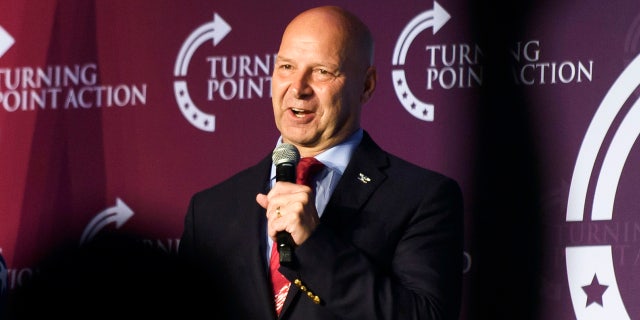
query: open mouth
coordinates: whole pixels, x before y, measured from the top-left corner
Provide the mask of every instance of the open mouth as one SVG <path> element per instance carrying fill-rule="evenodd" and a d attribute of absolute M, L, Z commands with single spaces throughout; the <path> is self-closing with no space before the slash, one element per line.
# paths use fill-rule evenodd
<path fill-rule="evenodd" d="M 292 111 L 296 117 L 304 117 L 308 112 L 304 110 L 295 108 L 291 108 Z"/>

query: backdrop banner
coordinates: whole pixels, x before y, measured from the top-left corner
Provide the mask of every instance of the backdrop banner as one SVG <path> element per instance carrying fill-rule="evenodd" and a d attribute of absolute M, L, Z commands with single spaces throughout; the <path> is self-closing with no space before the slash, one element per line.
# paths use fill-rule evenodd
<path fill-rule="evenodd" d="M 447 174 L 460 182 L 465 198 L 465 258 L 462 319 L 637 319 L 640 312 L 640 216 L 640 149 L 636 143 L 640 130 L 640 8 L 637 1 L 519 1 L 499 7 L 484 1 L 354 1 L 333 1 L 356 13 L 371 27 L 376 43 L 378 85 L 371 101 L 364 106 L 362 125 L 383 148 L 421 166 Z M 0 295 L 10 296 L 38 272 L 38 264 L 65 247 L 81 246 L 108 232 L 133 235 L 147 246 L 176 254 L 189 198 L 195 192 L 215 184 L 270 154 L 278 136 L 271 108 L 271 75 L 282 32 L 289 19 L 305 9 L 325 4 L 321 1 L 111 0 L 16 0 L 0 2 L 0 253 L 4 263 L 0 269 Z"/>

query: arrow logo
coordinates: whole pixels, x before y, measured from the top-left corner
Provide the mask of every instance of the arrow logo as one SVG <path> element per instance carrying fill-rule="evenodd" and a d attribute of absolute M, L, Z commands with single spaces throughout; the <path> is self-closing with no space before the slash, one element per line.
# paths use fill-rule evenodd
<path fill-rule="evenodd" d="M 191 33 L 182 46 L 177 57 L 174 70 L 174 76 L 179 77 L 186 77 L 189 63 L 193 54 L 200 45 L 207 41 L 212 40 L 213 46 L 217 46 L 224 37 L 231 31 L 231 28 L 216 12 L 212 21 L 201 26 Z M 211 132 L 215 131 L 215 115 L 206 113 L 199 109 L 192 100 L 188 92 L 187 85 L 185 80 L 176 80 L 174 83 L 174 93 L 179 107 L 183 115 L 193 126 L 204 131 Z"/>
<path fill-rule="evenodd" d="M 434 35 L 450 18 L 450 14 L 434 1 L 434 8 L 423 12 L 411 20 L 405 27 L 397 41 L 392 58 L 392 64 L 395 66 L 403 66 L 405 61 L 408 50 L 413 40 L 423 31 L 432 26 Z M 392 70 L 392 78 L 395 91 L 398 99 L 407 111 L 417 118 L 426 121 L 434 121 L 434 105 L 429 103 L 422 102 L 413 94 L 408 86 L 404 69 Z"/>
<path fill-rule="evenodd" d="M 107 225 L 112 223 L 116 223 L 116 228 L 120 228 L 125 223 L 135 214 L 120 198 L 116 198 L 116 205 L 108 208 L 97 214 L 88 224 L 83 233 L 79 244 L 82 245 L 90 240 Z"/>
<path fill-rule="evenodd" d="M 14 38 L 1 26 L 0 27 L 0 57 L 2 57 L 9 49 L 15 42 Z"/>

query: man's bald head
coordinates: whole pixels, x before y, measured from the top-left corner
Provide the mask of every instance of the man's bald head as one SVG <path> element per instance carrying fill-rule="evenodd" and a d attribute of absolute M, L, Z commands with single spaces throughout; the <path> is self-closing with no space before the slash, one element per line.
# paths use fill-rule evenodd
<path fill-rule="evenodd" d="M 374 43 L 372 35 L 368 27 L 354 14 L 338 6 L 323 6 L 306 10 L 294 18 L 287 27 L 283 35 L 283 39 L 288 33 L 295 32 L 300 32 L 301 29 L 311 32 L 332 33 L 337 41 L 341 43 L 340 47 L 344 48 L 345 60 L 357 60 L 361 62 L 366 62 L 366 67 L 373 65 L 374 55 Z"/>

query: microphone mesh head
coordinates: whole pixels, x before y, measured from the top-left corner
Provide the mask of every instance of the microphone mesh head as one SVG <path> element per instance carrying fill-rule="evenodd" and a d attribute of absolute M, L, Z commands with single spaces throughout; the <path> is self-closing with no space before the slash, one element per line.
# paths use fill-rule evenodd
<path fill-rule="evenodd" d="M 272 161 L 276 166 L 282 163 L 292 163 L 297 166 L 300 156 L 298 149 L 294 145 L 287 143 L 282 143 L 275 148 L 272 154 Z"/>

